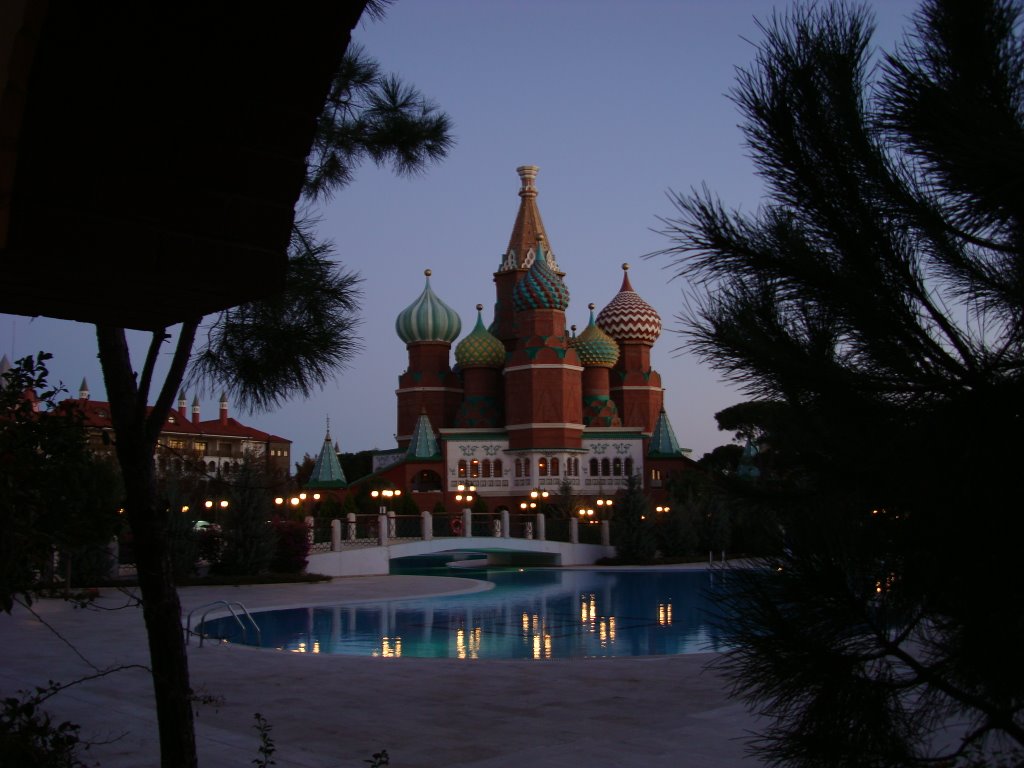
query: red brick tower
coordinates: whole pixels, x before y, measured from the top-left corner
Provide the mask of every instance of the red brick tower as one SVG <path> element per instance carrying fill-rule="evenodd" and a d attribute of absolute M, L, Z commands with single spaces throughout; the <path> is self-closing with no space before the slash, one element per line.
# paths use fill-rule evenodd
<path fill-rule="evenodd" d="M 641 427 L 648 437 L 653 433 L 663 402 L 663 393 L 660 374 L 651 368 L 650 349 L 661 333 L 661 320 L 656 311 L 633 290 L 628 277 L 629 264 L 623 264 L 624 275 L 620 291 L 598 315 L 596 324 L 620 345 L 620 357 L 611 372 L 610 394 L 615 401 L 624 427 Z"/>
<path fill-rule="evenodd" d="M 483 304 L 476 304 L 478 315 L 476 326 L 455 348 L 455 358 L 463 377 L 464 396 L 453 425 L 464 428 L 487 428 L 503 426 L 503 386 L 501 370 L 506 360 L 506 347 L 486 329 L 482 320 Z"/>
<path fill-rule="evenodd" d="M 397 391 L 398 415 L 398 429 L 397 438 L 400 448 L 407 448 L 420 415 L 425 413 L 435 428 L 453 425 L 463 392 L 460 380 L 450 367 L 449 356 L 451 345 L 461 330 L 461 321 L 457 313 L 436 296 L 430 286 L 431 270 L 425 270 L 426 284 L 420 296 L 396 318 L 396 332 L 406 344 L 409 358 L 408 368 L 399 378 L 399 387 Z"/>
<path fill-rule="evenodd" d="M 546 255 L 545 241 L 542 236 L 537 242 L 532 263 L 528 271 L 515 285 L 511 295 L 517 340 L 505 363 L 505 404 L 509 449 L 513 451 L 562 449 L 577 450 L 582 446 L 582 416 L 581 365 L 577 353 L 570 347 L 565 324 L 565 312 L 569 299 L 569 293 L 559 273 L 551 266 Z"/>

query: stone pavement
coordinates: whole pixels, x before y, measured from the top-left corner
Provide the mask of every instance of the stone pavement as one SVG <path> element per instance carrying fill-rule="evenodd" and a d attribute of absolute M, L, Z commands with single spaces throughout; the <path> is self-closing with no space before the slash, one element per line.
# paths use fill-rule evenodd
<path fill-rule="evenodd" d="M 355 657 L 281 652 L 207 642 L 200 648 L 194 638 L 189 647 L 191 682 L 199 700 L 196 705 L 199 764 L 205 768 L 251 767 L 259 756 L 255 712 L 270 724 L 276 768 L 364 768 L 375 751 L 387 750 L 393 768 L 563 768 L 567 766 L 668 768 L 756 768 L 761 762 L 747 755 L 742 739 L 756 723 L 740 704 L 729 700 L 720 677 L 705 668 L 710 655 L 573 660 L 511 661 Z M 118 665 L 129 668 L 75 685 L 46 702 L 47 711 L 82 725 L 82 738 L 98 743 L 82 755 L 87 764 L 108 768 L 145 768 L 159 765 L 155 715 L 141 608 L 124 606 L 127 598 L 114 590 L 105 590 L 94 609 L 76 609 L 57 599 L 34 603 L 35 616 L 18 607 L 12 616 L 0 615 L 0 643 L 5 650 L 0 676 L 0 697 L 53 681 L 66 682 Z M 451 593 L 482 588 L 481 583 L 454 577 L 396 576 L 346 577 L 316 584 L 181 588 L 184 615 L 214 600 L 239 601 L 250 610 Z"/>

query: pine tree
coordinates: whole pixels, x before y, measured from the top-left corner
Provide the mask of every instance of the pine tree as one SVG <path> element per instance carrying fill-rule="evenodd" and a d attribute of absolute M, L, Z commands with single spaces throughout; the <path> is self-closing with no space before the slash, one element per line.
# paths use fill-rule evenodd
<path fill-rule="evenodd" d="M 1017 477 L 1024 382 L 1024 48 L 1020 32 L 1022 5 L 1012 0 L 926 0 L 902 42 L 873 67 L 870 14 L 863 6 L 804 4 L 766 21 L 754 66 L 741 71 L 732 97 L 742 112 L 749 150 L 767 186 L 767 200 L 755 214 L 730 211 L 706 189 L 672 196 L 679 215 L 662 220 L 673 245 L 663 251 L 696 289 L 684 321 L 687 346 L 759 401 L 771 403 L 771 417 L 760 422 L 772 478 L 733 492 L 770 509 L 782 524 L 777 555 L 743 578 L 723 624 L 734 649 L 721 658 L 736 692 L 771 722 L 755 745 L 771 765 L 910 766 L 942 759 L 993 763 L 995 750 L 1007 744 L 1024 756 L 1024 602 L 1024 574 L 1018 565 L 1022 526 Z"/>

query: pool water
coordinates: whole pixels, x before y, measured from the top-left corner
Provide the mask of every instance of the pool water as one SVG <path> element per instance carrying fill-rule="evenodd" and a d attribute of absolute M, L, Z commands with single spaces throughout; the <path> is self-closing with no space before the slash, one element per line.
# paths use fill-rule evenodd
<path fill-rule="evenodd" d="M 482 659 L 553 659 L 666 655 L 709 652 L 724 650 L 710 619 L 726 573 L 703 570 L 654 570 L 526 568 L 484 569 L 440 569 L 444 575 L 484 579 L 496 585 L 490 590 L 459 595 L 251 612 L 259 630 L 259 646 L 297 652 L 391 657 Z M 255 632 L 242 633 L 234 618 L 207 620 L 201 629 L 208 636 L 257 645 Z M 427 568 L 403 571 L 436 574 L 440 571 Z"/>

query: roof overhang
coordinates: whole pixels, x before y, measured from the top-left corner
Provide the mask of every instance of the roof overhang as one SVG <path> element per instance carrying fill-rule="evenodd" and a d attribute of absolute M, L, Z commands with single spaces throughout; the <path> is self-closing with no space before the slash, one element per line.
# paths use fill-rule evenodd
<path fill-rule="evenodd" d="M 0 15 L 0 275 L 0 312 L 53 317 L 146 330 L 162 328 L 279 291 L 285 272 L 289 237 L 315 127 L 328 87 L 366 2 L 274 4 L 208 3 L 91 3 L 14 0 Z"/>

